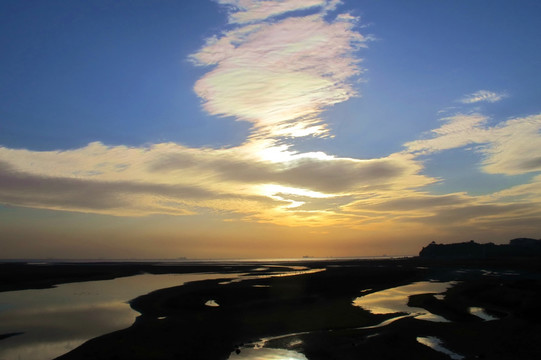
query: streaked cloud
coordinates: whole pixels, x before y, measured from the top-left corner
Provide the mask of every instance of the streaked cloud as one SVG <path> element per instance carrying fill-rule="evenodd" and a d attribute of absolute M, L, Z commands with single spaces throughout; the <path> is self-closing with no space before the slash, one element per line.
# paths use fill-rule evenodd
<path fill-rule="evenodd" d="M 541 174 L 540 174 L 533 177 L 531 181 L 527 183 L 514 186 L 497 192 L 491 195 L 495 200 L 506 201 L 518 201 L 533 202 L 541 204 Z"/>
<path fill-rule="evenodd" d="M 485 171 L 509 174 L 538 171 L 535 147 L 540 146 L 541 115 L 513 119 L 488 127 L 488 117 L 478 114 L 447 117 L 443 125 L 432 131 L 434 137 L 405 144 L 409 150 L 380 158 L 362 159 L 337 157 L 320 152 L 299 153 L 291 150 L 289 146 L 269 140 L 251 140 L 240 146 L 220 149 L 206 148 L 192 148 L 172 143 L 157 144 L 146 147 L 109 146 L 95 142 L 83 148 L 64 151 L 33 151 L 0 147 L 0 203 L 38 208 L 129 216 L 140 216 L 152 214 L 187 215 L 214 212 L 234 215 L 249 222 L 261 222 L 292 226 L 325 226 L 336 225 L 359 228 L 416 223 L 446 228 L 466 218 L 460 214 L 468 214 L 468 227 L 505 221 L 506 216 L 515 218 L 540 216 L 541 182 L 538 175 L 528 184 L 524 184 L 483 196 L 473 196 L 466 193 L 432 194 L 426 192 L 425 187 L 440 180 L 423 175 L 424 167 L 419 156 L 473 144 L 480 145 L 473 148 L 484 155 L 481 165 Z"/>
<path fill-rule="evenodd" d="M 213 115 L 230 116 L 236 119 L 253 123 L 253 137 L 277 137 L 324 136 L 328 134 L 328 128 L 318 115 L 327 108 L 358 94 L 349 81 L 361 73 L 360 59 L 353 54 L 360 47 L 365 46 L 367 39 L 354 29 L 357 19 L 347 14 L 340 14 L 332 21 L 327 21 L 324 16 L 326 9 L 335 5 L 334 1 L 228 1 L 222 3 L 235 4 L 231 17 L 240 14 L 261 20 L 275 14 L 315 6 L 320 8 L 320 12 L 312 15 L 299 17 L 293 16 L 278 21 L 244 25 L 208 39 L 205 46 L 190 57 L 196 65 L 216 67 L 196 82 L 194 90 L 203 101 L 203 109 Z"/>
<path fill-rule="evenodd" d="M 333 10 L 340 1 L 338 0 L 266 0 L 262 1 L 258 0 L 216 0 L 220 4 L 229 6 L 231 11 L 229 17 L 230 23 L 242 24 L 265 20 L 277 16 L 282 15 L 289 12 L 316 8 L 320 8 L 324 10 Z"/>
<path fill-rule="evenodd" d="M 259 196 L 243 195 L 238 193 L 218 192 L 198 186 L 177 184 L 169 184 L 149 181 L 143 182 L 139 179 L 110 181 L 85 177 L 61 176 L 55 176 L 19 171 L 4 162 L 0 162 L 0 203 L 11 205 L 47 209 L 96 213 L 123 216 L 143 216 L 152 214 L 191 215 L 199 212 L 201 208 L 209 208 L 232 212 L 249 213 L 253 211 L 260 211 L 265 207 L 271 204 L 279 204 L 277 200 Z"/>
<path fill-rule="evenodd" d="M 486 90 L 480 90 L 464 97 L 459 101 L 465 104 L 471 104 L 481 102 L 485 102 L 494 103 L 500 101 L 509 96 L 504 92 L 499 93 Z"/>
<path fill-rule="evenodd" d="M 339 226 L 385 234 L 399 228 L 418 230 L 424 226 L 440 230 L 460 225 L 469 229 L 503 225 L 510 219 L 527 219 L 529 224 L 540 218 L 541 179 L 537 174 L 531 182 L 490 194 L 476 197 L 465 191 L 434 195 L 426 187 L 443 180 L 426 175 L 423 160 L 438 152 L 454 149 L 476 151 L 483 156 L 479 165 L 486 173 L 512 175 L 541 172 L 541 115 L 509 119 L 496 124 L 486 115 L 479 113 L 456 114 L 441 119 L 441 125 L 421 138 L 404 144 L 405 150 L 376 158 L 339 157 L 319 151 L 299 152 L 293 149 L 291 138 L 330 135 L 330 130 L 320 115 L 330 107 L 358 95 L 354 83 L 364 70 L 357 52 L 370 39 L 357 32 L 358 19 L 347 12 L 331 16 L 339 2 L 334 0 L 293 0 L 287 1 L 217 0 L 229 9 L 229 29 L 208 39 L 201 49 L 190 56 L 192 63 L 210 70 L 195 83 L 194 89 L 207 113 L 252 123 L 251 135 L 239 146 L 220 148 L 196 148 L 173 143 L 161 143 L 142 147 L 108 146 L 96 141 L 82 148 L 60 151 L 35 151 L 0 147 L 0 203 L 17 206 L 127 216 L 158 214 L 181 216 L 206 213 L 220 214 L 223 219 L 294 226 Z M 506 94 L 481 90 L 461 99 L 464 104 L 500 101 Z"/>
<path fill-rule="evenodd" d="M 474 114 L 466 115 L 460 114 L 455 116 L 443 119 L 444 125 L 431 131 L 433 138 L 412 141 L 405 144 L 407 151 L 419 155 L 425 155 L 435 152 L 463 147 L 469 145 L 480 145 L 473 149 L 483 155 L 482 168 L 486 173 L 514 175 L 541 171 L 541 158 L 538 150 L 541 145 L 541 114 L 507 120 L 491 127 L 487 123 L 488 117 L 480 114 Z"/>
<path fill-rule="evenodd" d="M 488 130 L 490 139 L 486 147 L 479 149 L 485 156 L 483 162 L 483 168 L 487 173 L 514 175 L 541 171 L 541 154 L 539 150 L 541 145 L 541 114 L 522 118 L 515 118 L 504 122 Z"/>
<path fill-rule="evenodd" d="M 453 116 L 441 119 L 444 123 L 443 125 L 430 131 L 431 138 L 412 141 L 405 144 L 408 152 L 422 154 L 462 147 L 474 143 L 481 143 L 489 140 L 484 126 L 487 120 L 486 116 L 479 114 L 472 114 L 466 115 L 462 114 L 458 114 Z"/>
<path fill-rule="evenodd" d="M 467 204 L 471 203 L 472 198 L 464 194 L 455 194 L 433 195 L 416 191 L 411 191 L 407 192 L 403 192 L 401 197 L 375 197 L 370 199 L 359 201 L 350 205 L 358 209 L 375 211 L 399 213 L 406 212 L 419 212 L 423 213 L 430 212 L 437 208 L 454 206 Z"/>
<path fill-rule="evenodd" d="M 417 219 L 427 225 L 434 224 L 443 227 L 452 227 L 458 225 L 466 227 L 475 226 L 487 230 L 496 226 L 502 221 L 508 222 L 511 219 L 517 219 L 535 216 L 540 218 L 541 214 L 539 207 L 531 203 L 495 203 L 491 204 L 469 204 L 466 206 L 442 208 L 430 216 Z"/>
<path fill-rule="evenodd" d="M 201 208 L 243 214 L 254 219 L 272 219 L 273 223 L 289 222 L 298 215 L 303 219 L 301 205 L 311 207 L 313 217 L 319 217 L 320 225 L 325 224 L 325 217 L 332 217 L 344 203 L 333 199 L 354 199 L 362 194 L 380 191 L 393 192 L 428 184 L 434 181 L 418 173 L 423 168 L 409 156 L 398 154 L 378 159 L 365 160 L 324 156 L 320 153 L 284 153 L 281 161 L 262 160 L 256 151 L 258 144 L 248 143 L 239 147 L 223 149 L 190 148 L 175 144 L 158 144 L 145 148 L 137 148 L 121 146 L 109 147 L 99 143 L 93 143 L 84 148 L 66 151 L 35 151 L 0 148 L 0 181 L 2 185 L 0 201 L 6 204 L 75 211 L 104 213 L 125 216 L 159 213 L 181 215 L 198 213 Z M 323 208 L 316 208 L 321 199 L 329 199 Z M 329 212 L 330 203 L 336 204 L 333 213 Z"/>

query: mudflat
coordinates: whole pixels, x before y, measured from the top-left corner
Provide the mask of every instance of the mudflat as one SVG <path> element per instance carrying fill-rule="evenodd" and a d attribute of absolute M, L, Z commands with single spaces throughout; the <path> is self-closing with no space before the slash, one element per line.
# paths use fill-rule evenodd
<path fill-rule="evenodd" d="M 197 272 L 206 271 L 223 272 L 225 280 L 235 273 L 247 273 L 243 281 L 210 280 L 188 283 L 182 286 L 159 290 L 132 300 L 130 305 L 141 314 L 131 327 L 93 339 L 57 359 L 231 359 L 240 358 L 253 345 L 266 337 L 263 347 L 289 349 L 303 354 L 309 359 L 450 359 L 449 355 L 422 344 L 417 338 L 428 337 L 437 338 L 460 359 L 541 359 L 541 311 L 538 304 L 541 293 L 541 259 L 435 260 L 408 257 L 408 259 L 328 261 L 279 264 L 255 271 L 257 264 L 192 264 L 184 266 L 156 264 L 90 264 L 50 265 L 47 275 L 37 275 L 32 281 L 24 276 L 29 271 L 22 263 L 12 267 L 13 281 L 10 286 L 16 287 L 17 270 L 21 273 L 19 284 L 41 287 L 67 279 L 74 281 L 94 280 L 147 272 L 154 273 Z M 450 321 L 435 322 L 418 319 L 411 314 L 392 313 L 375 314 L 352 304 L 355 298 L 398 286 L 428 280 L 456 282 L 443 296 L 428 293 L 409 296 L 408 305 L 425 309 Z M 270 276 L 293 265 L 322 270 L 289 276 Z M 495 319 L 488 322 L 470 312 L 472 307 L 485 309 Z"/>

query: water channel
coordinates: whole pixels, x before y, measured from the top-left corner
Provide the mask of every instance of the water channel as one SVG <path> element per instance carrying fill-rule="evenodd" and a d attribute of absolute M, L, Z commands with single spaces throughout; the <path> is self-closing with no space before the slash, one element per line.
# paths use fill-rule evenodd
<path fill-rule="evenodd" d="M 190 281 L 235 277 L 239 275 L 209 273 L 201 274 L 194 273 L 190 274 L 167 274 L 159 275 L 145 274 L 108 280 L 63 284 L 47 289 L 0 292 L 0 334 L 16 334 L 0 341 L 0 360 L 33 359 L 31 360 L 50 360 L 71 350 L 92 338 L 131 326 L 139 314 L 129 306 L 128 301 L 156 290 L 181 285 Z"/>

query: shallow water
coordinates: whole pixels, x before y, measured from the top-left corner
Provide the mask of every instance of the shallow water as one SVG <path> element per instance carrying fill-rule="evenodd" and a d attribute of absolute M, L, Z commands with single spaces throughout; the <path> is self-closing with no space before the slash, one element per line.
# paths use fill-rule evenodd
<path fill-rule="evenodd" d="M 211 307 L 218 307 L 220 306 L 216 301 L 211 299 L 211 300 L 206 301 L 205 304 L 206 306 Z"/>
<path fill-rule="evenodd" d="M 254 269 L 254 273 L 225 274 L 221 273 L 189 274 L 164 274 L 160 275 L 146 274 L 107 280 L 63 284 L 47 289 L 0 292 L 0 334 L 23 333 L 0 341 L 0 360 L 16 360 L 20 359 L 49 360 L 66 353 L 95 337 L 126 328 L 132 325 L 139 313 L 130 308 L 128 301 L 156 290 L 181 285 L 187 282 L 214 279 L 227 279 L 219 284 L 224 285 L 238 281 L 307 274 L 319 272 L 326 269 L 308 269 L 303 266 L 286 266 L 289 270 L 267 274 L 256 274 L 266 268 L 272 268 L 272 265 Z M 220 305 L 212 298 L 205 305 L 216 307 Z M 166 317 L 157 317 L 161 320 Z"/>
<path fill-rule="evenodd" d="M 485 321 L 489 321 L 498 320 L 498 318 L 487 313 L 485 309 L 480 307 L 469 307 L 468 309 L 469 313 L 482 319 Z"/>
<path fill-rule="evenodd" d="M 427 309 L 407 306 L 409 296 L 420 294 L 441 294 L 454 284 L 454 282 L 441 282 L 423 281 L 380 291 L 368 294 L 354 299 L 353 305 L 358 306 L 375 314 L 405 313 L 410 314 L 419 319 L 438 322 L 449 322 L 444 317 L 430 313 Z"/>
<path fill-rule="evenodd" d="M 62 284 L 56 287 L 47 289 L 0 292 L 0 334 L 22 332 L 22 334 L 0 340 L 0 359 L 5 360 L 29 359 L 36 360 L 50 360 L 71 350 L 92 338 L 131 326 L 135 319 L 140 314 L 129 307 L 128 301 L 158 289 L 181 285 L 189 281 L 232 277 L 236 275 L 214 274 L 176 274 L 156 275 L 146 274 L 109 280 Z"/>
<path fill-rule="evenodd" d="M 243 348 L 238 355 L 235 351 L 231 353 L 228 359 L 231 360 L 297 360 L 308 360 L 303 354 L 295 351 L 283 349 L 263 348 Z"/>
<path fill-rule="evenodd" d="M 464 359 L 464 356 L 458 354 L 446 348 L 442 345 L 444 343 L 438 338 L 433 336 L 430 336 L 426 337 L 417 337 L 417 341 L 422 344 L 427 346 L 437 351 L 447 355 L 452 359 L 455 360 L 460 360 Z"/>
<path fill-rule="evenodd" d="M 324 268 L 307 269 L 303 266 L 289 266 L 287 267 L 293 270 L 287 271 L 278 271 L 265 274 L 257 275 L 259 274 L 253 275 L 252 273 L 248 273 L 240 274 L 236 277 L 230 280 L 219 283 L 221 285 L 225 285 L 242 281 L 246 280 L 269 279 L 267 278 L 282 277 L 295 276 L 308 274 L 312 274 L 322 272 L 327 270 Z"/>

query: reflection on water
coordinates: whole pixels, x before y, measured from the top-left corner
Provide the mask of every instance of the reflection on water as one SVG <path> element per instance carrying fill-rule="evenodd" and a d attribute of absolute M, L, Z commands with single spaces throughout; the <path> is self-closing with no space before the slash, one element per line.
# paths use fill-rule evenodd
<path fill-rule="evenodd" d="M 129 327 L 139 314 L 130 308 L 128 301 L 158 289 L 181 285 L 185 282 L 228 277 L 223 274 L 198 274 L 156 275 L 146 274 L 109 280 L 64 284 L 48 289 L 0 292 L 0 334 L 20 332 L 24 334 L 7 338 L 0 341 L 0 359 L 5 360 L 17 359 L 48 360 L 68 352 L 91 338 L 125 328 Z"/>
<path fill-rule="evenodd" d="M 181 285 L 186 282 L 225 278 L 223 285 L 238 281 L 300 275 L 325 271 L 325 269 L 309 269 L 303 266 L 287 266 L 289 270 L 267 274 L 253 275 L 249 273 L 223 274 L 216 273 L 196 274 L 169 274 L 159 275 L 147 274 L 110 280 L 63 284 L 49 289 L 0 292 L 0 334 L 23 333 L 0 340 L 0 360 L 30 359 L 35 360 L 48 360 L 66 353 L 92 338 L 131 326 L 138 313 L 131 309 L 127 302 L 137 297 L 159 289 Z M 220 306 L 215 300 L 208 300 L 206 306 Z M 269 265 L 254 269 L 256 273 L 274 266 Z M 289 359 L 306 359 L 302 357 L 289 357 Z M 269 356 L 279 355 L 271 352 Z M 166 317 L 158 317 L 161 321 Z"/>
<path fill-rule="evenodd" d="M 207 301 L 206 301 L 205 305 L 211 307 L 219 307 L 219 304 L 214 300 L 209 300 Z"/>
<path fill-rule="evenodd" d="M 464 356 L 457 354 L 442 346 L 443 342 L 438 338 L 433 336 L 429 336 L 427 337 L 417 337 L 417 341 L 422 344 L 427 346 L 437 351 L 447 355 L 452 359 L 455 360 L 459 360 L 464 359 Z"/>
<path fill-rule="evenodd" d="M 403 313 L 412 314 L 418 319 L 440 322 L 449 322 L 444 317 L 430 313 L 427 309 L 407 306 L 409 296 L 419 294 L 425 294 L 432 293 L 439 294 L 444 292 L 450 287 L 456 283 L 452 282 L 436 282 L 424 281 L 384 290 L 359 297 L 353 301 L 353 306 L 358 306 L 375 314 Z"/>
<path fill-rule="evenodd" d="M 288 267 L 294 270 L 290 271 L 273 272 L 261 275 L 241 274 L 237 277 L 231 280 L 218 283 L 221 285 L 226 285 L 247 280 L 266 279 L 278 277 L 285 277 L 302 275 L 311 274 L 322 272 L 327 270 L 324 268 L 302 270 L 306 268 L 302 266 L 290 266 Z"/>
<path fill-rule="evenodd" d="M 378 324 L 369 326 L 365 326 L 357 328 L 355 328 L 359 330 L 364 329 L 372 329 L 384 327 L 396 321 L 405 318 L 413 316 L 411 315 L 403 315 L 395 317 L 386 320 Z"/>
<path fill-rule="evenodd" d="M 294 360 L 309 360 L 301 353 L 290 350 L 283 349 L 263 348 L 256 349 L 254 348 L 242 348 L 240 353 L 232 352 L 227 360 Z"/>
<path fill-rule="evenodd" d="M 482 319 L 486 321 L 498 320 L 498 318 L 487 313 L 485 309 L 480 307 L 469 307 L 468 309 L 469 313 Z"/>

